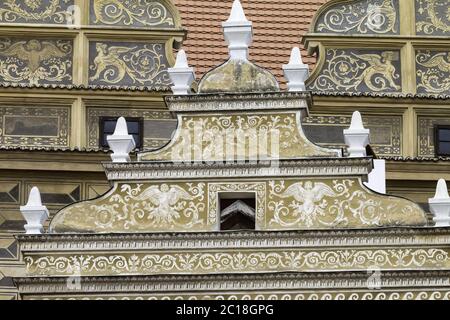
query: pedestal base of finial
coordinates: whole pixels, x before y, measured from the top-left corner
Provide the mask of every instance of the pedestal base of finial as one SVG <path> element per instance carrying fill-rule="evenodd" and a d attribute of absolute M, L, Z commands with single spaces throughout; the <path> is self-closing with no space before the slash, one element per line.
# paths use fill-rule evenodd
<path fill-rule="evenodd" d="M 450 217 L 442 218 L 434 217 L 433 220 L 435 223 L 435 227 L 450 227 Z"/>

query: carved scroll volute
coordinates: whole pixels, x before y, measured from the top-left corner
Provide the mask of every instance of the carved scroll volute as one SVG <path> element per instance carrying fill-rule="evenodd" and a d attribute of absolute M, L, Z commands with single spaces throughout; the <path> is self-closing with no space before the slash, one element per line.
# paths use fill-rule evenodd
<path fill-rule="evenodd" d="M 156 0 L 152 1 L 138 0 L 133 1 L 133 7 L 121 0 L 90 0 L 90 24 L 94 25 L 117 26 L 122 26 L 136 28 L 173 29 L 181 29 L 181 19 L 178 11 L 171 0 Z"/>
<path fill-rule="evenodd" d="M 311 29 L 311 33 L 348 34 L 387 34 L 385 35 L 399 34 L 400 30 L 399 23 L 400 18 L 399 13 L 399 1 L 393 0 L 336 0 L 329 2 L 320 8 L 313 21 Z"/>

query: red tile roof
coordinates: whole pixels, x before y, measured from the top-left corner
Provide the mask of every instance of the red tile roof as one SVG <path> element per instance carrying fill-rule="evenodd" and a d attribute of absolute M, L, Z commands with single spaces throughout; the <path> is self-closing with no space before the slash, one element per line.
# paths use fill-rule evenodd
<path fill-rule="evenodd" d="M 308 31 L 312 18 L 320 6 L 328 0 L 241 0 L 244 10 L 248 19 L 253 22 L 254 38 L 250 52 L 251 60 L 257 64 L 269 70 L 276 75 L 279 81 L 283 84 L 284 80 L 281 66 L 289 61 L 291 47 L 300 46 L 301 36 Z M 226 60 L 228 56 L 221 25 L 228 18 L 233 0 L 173 0 L 181 14 L 183 27 L 188 30 L 188 35 L 183 47 L 187 53 L 190 64 L 196 68 L 197 77 L 201 76 L 212 68 Z M 311 57 L 306 57 L 303 62 L 313 64 L 316 60 Z"/>

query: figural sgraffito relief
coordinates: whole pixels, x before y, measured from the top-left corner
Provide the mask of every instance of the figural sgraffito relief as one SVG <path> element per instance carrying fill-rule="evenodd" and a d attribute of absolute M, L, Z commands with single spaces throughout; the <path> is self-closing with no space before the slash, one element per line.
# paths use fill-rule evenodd
<path fill-rule="evenodd" d="M 331 179 L 314 181 L 269 181 L 268 211 L 265 222 L 268 229 L 279 229 L 292 228 L 296 229 L 323 228 L 370 227 L 406 225 L 422 225 L 426 223 L 426 219 L 424 213 L 420 207 L 413 203 L 403 199 L 392 197 L 383 197 L 372 193 L 361 186 L 361 182 L 356 179 Z"/>
<path fill-rule="evenodd" d="M 441 51 L 419 50 L 416 53 L 417 92 L 420 93 L 436 93 L 434 94 L 447 93 L 450 91 L 450 51 Z"/>
<path fill-rule="evenodd" d="M 60 212 L 52 222 L 51 227 L 52 232 L 61 232 L 83 230 L 88 230 L 92 232 L 130 232 L 168 230 L 193 231 L 197 229 L 206 229 L 205 183 L 192 183 L 170 184 L 163 183 L 154 185 L 144 184 L 117 184 L 111 192 L 97 200 L 73 205 Z"/>
<path fill-rule="evenodd" d="M 322 68 L 314 80 L 309 86 L 311 90 L 324 91 L 372 92 L 401 92 L 401 76 L 400 55 L 399 51 L 364 50 L 346 49 L 326 49 L 325 62 Z"/>
<path fill-rule="evenodd" d="M 27 40 L 23 39 L 5 38 L 0 38 L 0 81 L 12 83 L 23 83 L 31 85 L 49 84 L 56 83 L 63 83 L 67 84 L 72 83 L 72 56 L 73 48 L 72 41 L 66 40 L 52 40 L 48 39 L 44 40 L 33 39 Z"/>
<path fill-rule="evenodd" d="M 416 33 L 419 35 L 448 35 L 450 32 L 450 15 L 449 4 L 448 0 L 415 0 L 416 14 Z"/>
<path fill-rule="evenodd" d="M 315 31 L 323 33 L 378 34 L 399 34 L 399 8 L 398 1 L 392 0 L 360 0 L 358 1 L 349 1 L 337 4 L 332 6 L 321 15 L 318 19 L 315 26 Z"/>
<path fill-rule="evenodd" d="M 366 228 L 407 225 L 413 226 L 426 224 L 425 214 L 419 206 L 405 199 L 377 195 L 362 187 L 361 181 L 355 178 L 343 179 L 287 180 L 275 180 L 251 182 L 170 183 L 116 184 L 112 191 L 99 199 L 73 205 L 61 210 L 53 220 L 50 227 L 52 231 L 57 233 L 86 231 L 103 233 L 112 232 L 155 232 L 163 230 L 180 231 L 212 231 L 219 230 L 218 219 L 220 215 L 219 192 L 249 192 L 255 194 L 256 206 L 256 228 L 262 230 L 344 228 Z"/>
<path fill-rule="evenodd" d="M 93 85 L 137 86 L 150 86 L 154 88 L 161 88 L 168 87 L 171 83 L 167 71 L 169 65 L 165 53 L 165 45 L 161 43 L 97 42 L 90 42 L 90 49 L 89 83 Z"/>

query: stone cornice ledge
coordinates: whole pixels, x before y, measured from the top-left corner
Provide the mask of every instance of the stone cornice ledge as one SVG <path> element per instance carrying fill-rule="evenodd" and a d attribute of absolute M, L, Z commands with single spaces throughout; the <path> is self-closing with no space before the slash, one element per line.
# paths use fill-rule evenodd
<path fill-rule="evenodd" d="M 303 159 L 271 161 L 263 161 L 243 163 L 229 163 L 217 162 L 209 164 L 202 162 L 144 162 L 122 163 L 103 163 L 106 175 L 109 181 L 146 180 L 172 179 L 176 180 L 183 179 L 225 178 L 236 177 L 245 178 L 282 177 L 304 177 L 321 176 L 325 177 L 346 176 L 366 176 L 372 171 L 372 158 L 316 158 L 314 159 Z"/>
<path fill-rule="evenodd" d="M 330 273 L 302 273 L 235 275 L 177 276 L 144 276 L 114 277 L 82 277 L 80 293 L 98 293 L 119 292 L 123 293 L 142 292 L 156 293 L 181 292 L 185 291 L 194 292 L 234 290 L 255 290 L 259 291 L 276 290 L 298 290 L 357 289 L 368 290 L 367 285 L 368 276 L 366 271 L 362 272 Z M 416 288 L 450 289 L 450 271 L 413 271 L 411 272 L 382 272 L 380 285 L 383 289 Z M 50 278 L 44 277 L 26 277 L 13 279 L 19 286 L 19 293 L 24 294 L 37 294 L 60 293 L 75 294 L 78 292 L 67 289 L 67 278 L 63 277 Z"/>
<path fill-rule="evenodd" d="M 271 92 L 269 93 L 231 94 L 197 94 L 185 96 L 166 96 L 165 100 L 170 111 L 175 112 L 195 112 L 230 111 L 265 110 L 298 110 L 303 109 L 307 111 L 312 102 L 311 92 Z"/>
<path fill-rule="evenodd" d="M 20 241 L 21 252 L 57 252 L 87 250 L 102 251 L 145 250 L 163 250 L 227 248 L 276 248 L 313 247 L 318 248 L 362 246 L 366 247 L 387 246 L 417 246 L 450 245 L 450 228 L 410 228 L 404 227 L 402 228 L 383 228 L 371 230 L 340 230 L 318 231 L 250 231 L 228 232 L 178 233 L 121 234 L 54 234 L 32 235 L 19 235 L 15 237 Z"/>

